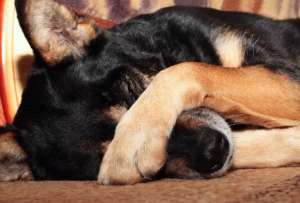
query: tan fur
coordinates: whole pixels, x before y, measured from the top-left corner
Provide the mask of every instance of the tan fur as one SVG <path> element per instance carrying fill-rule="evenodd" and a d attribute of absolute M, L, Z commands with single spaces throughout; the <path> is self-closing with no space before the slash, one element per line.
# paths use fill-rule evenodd
<path fill-rule="evenodd" d="M 186 92 L 194 91 L 197 92 L 197 83 L 191 80 L 191 84 L 186 85 L 183 81 L 189 83 L 189 81 L 184 79 L 188 74 L 177 74 L 171 73 L 172 77 L 168 76 L 172 70 L 171 68 L 169 71 L 164 71 L 156 76 L 145 92 L 139 98 L 121 119 L 116 129 L 114 138 L 107 151 L 101 164 L 101 171 L 99 177 L 100 181 L 106 184 L 132 184 L 141 181 L 142 176 L 150 176 L 160 169 L 164 163 L 166 154 L 165 149 L 169 135 L 179 114 L 182 112 L 183 103 L 176 98 L 185 98 Z M 202 103 L 196 99 L 191 97 L 185 101 L 190 103 L 194 101 L 198 104 Z M 191 106 L 189 103 L 185 105 Z M 173 95 L 170 97 L 167 95 Z M 198 98 L 201 100 L 204 98 Z"/>
<path fill-rule="evenodd" d="M 95 30 L 92 24 L 89 20 L 83 20 L 79 18 L 72 12 L 63 6 L 54 1 L 42 0 L 19 0 L 18 13 L 22 16 L 19 16 L 19 20 L 28 40 L 31 44 L 41 55 L 46 62 L 50 64 L 55 64 L 68 56 L 72 56 L 75 58 L 81 57 L 84 53 L 84 47 L 89 41 L 95 37 Z"/>
<path fill-rule="evenodd" d="M 187 162 L 183 159 L 176 158 L 174 159 L 168 160 L 168 161 L 165 166 L 164 173 L 169 176 L 181 177 L 188 178 L 200 178 L 199 172 L 195 171 L 189 167 Z"/>
<path fill-rule="evenodd" d="M 260 124 L 262 121 L 262 126 L 269 127 L 273 127 L 292 126 L 300 124 L 300 91 L 299 87 L 296 83 L 291 81 L 285 76 L 273 73 L 260 66 L 233 69 L 218 67 L 211 65 L 196 63 L 183 63 L 164 70 L 157 75 L 146 90 L 122 118 L 117 127 L 114 138 L 105 155 L 102 163 L 99 175 L 99 181 L 105 184 L 132 184 L 140 181 L 145 177 L 153 175 L 161 168 L 165 161 L 166 156 L 165 149 L 169 136 L 178 116 L 183 110 L 195 107 L 202 106 L 211 108 L 221 113 L 228 118 L 231 118 L 239 122 L 250 124 Z"/>
<path fill-rule="evenodd" d="M 196 119 L 192 116 L 187 115 L 185 114 L 181 114 L 178 118 L 176 122 L 176 126 L 182 127 L 188 129 L 193 129 L 197 128 L 202 125 L 206 124 L 205 122 L 199 119 Z"/>
<path fill-rule="evenodd" d="M 33 176 L 30 169 L 25 161 L 26 161 L 26 155 L 25 153 L 17 143 L 15 139 L 15 135 L 12 133 L 5 133 L 7 134 L 2 134 L 0 137 L 0 181 L 26 180 L 32 180 Z"/>
<path fill-rule="evenodd" d="M 126 108 L 118 105 L 114 106 L 110 106 L 109 108 L 103 110 L 103 113 L 107 115 L 109 117 L 115 122 L 117 123 L 125 113 L 127 110 Z"/>
<path fill-rule="evenodd" d="M 234 132 L 234 139 L 236 146 L 235 152 L 233 158 L 233 168 L 254 168 L 275 167 L 288 165 L 296 163 L 300 164 L 300 126 L 282 129 L 260 130 L 251 130 L 240 132 Z"/>
<path fill-rule="evenodd" d="M 239 123 L 242 123 L 258 125 L 269 128 L 300 125 L 300 87 L 297 83 L 290 80 L 287 76 L 273 73 L 261 66 L 254 66 L 256 67 L 234 69 L 210 70 L 211 74 L 216 74 L 214 77 L 214 82 L 211 84 L 209 92 L 203 104 L 205 106 L 214 109 L 227 118 L 229 118 Z"/>
<path fill-rule="evenodd" d="M 101 153 L 104 154 L 106 153 L 104 152 L 106 152 L 111 141 L 107 141 L 105 142 L 101 142 L 100 149 Z"/>
<path fill-rule="evenodd" d="M 26 154 L 25 153 L 17 143 L 15 139 L 15 135 L 12 133 L 5 133 L 0 136 L 0 161 L 2 161 L 9 157 L 14 157 L 14 159 L 18 160 L 22 160 L 26 158 Z"/>
<path fill-rule="evenodd" d="M 241 36 L 236 33 L 232 31 L 226 31 L 227 30 L 220 32 L 220 33 L 216 38 L 214 42 L 214 46 L 219 57 L 222 65 L 226 67 L 240 67 L 242 64 L 244 59 L 244 55 L 243 40 L 242 36 Z"/>

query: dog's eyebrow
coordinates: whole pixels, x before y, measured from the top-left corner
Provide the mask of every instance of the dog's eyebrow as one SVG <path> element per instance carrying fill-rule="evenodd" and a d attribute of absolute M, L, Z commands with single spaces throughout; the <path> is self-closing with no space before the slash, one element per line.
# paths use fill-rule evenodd
<path fill-rule="evenodd" d="M 125 113 L 127 110 L 128 109 L 122 106 L 116 105 L 115 106 L 111 106 L 109 107 L 104 109 L 103 112 L 103 113 L 109 117 L 115 122 L 117 123 Z"/>

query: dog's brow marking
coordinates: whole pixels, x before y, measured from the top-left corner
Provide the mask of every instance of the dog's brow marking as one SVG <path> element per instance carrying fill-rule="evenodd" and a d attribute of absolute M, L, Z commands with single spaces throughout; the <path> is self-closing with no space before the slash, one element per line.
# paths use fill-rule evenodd
<path fill-rule="evenodd" d="M 244 54 L 243 41 L 242 37 L 235 33 L 235 32 L 230 31 L 226 31 L 224 32 L 220 32 L 216 38 L 214 42 L 215 48 L 218 55 L 223 66 L 227 67 L 231 67 L 236 68 L 234 67 L 239 67 L 242 65 L 244 58 Z"/>
<path fill-rule="evenodd" d="M 127 110 L 126 108 L 118 105 L 114 105 L 116 106 L 111 106 L 106 109 L 104 109 L 103 113 L 107 115 L 113 120 L 116 122 L 120 122 L 119 121 L 123 115 L 124 115 Z"/>

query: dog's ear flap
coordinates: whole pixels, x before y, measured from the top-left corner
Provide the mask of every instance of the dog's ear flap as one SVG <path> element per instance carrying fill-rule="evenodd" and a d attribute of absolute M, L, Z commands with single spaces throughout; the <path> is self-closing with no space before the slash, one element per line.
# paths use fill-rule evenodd
<path fill-rule="evenodd" d="M 68 57 L 72 57 L 77 59 L 84 55 L 85 47 L 96 35 L 96 31 L 95 27 L 90 19 L 86 19 L 76 16 L 75 13 L 53 0 L 18 0 L 15 1 L 18 18 L 21 26 L 26 37 L 37 56 L 42 58 L 42 60 L 48 64 L 53 65 L 58 63 Z"/>

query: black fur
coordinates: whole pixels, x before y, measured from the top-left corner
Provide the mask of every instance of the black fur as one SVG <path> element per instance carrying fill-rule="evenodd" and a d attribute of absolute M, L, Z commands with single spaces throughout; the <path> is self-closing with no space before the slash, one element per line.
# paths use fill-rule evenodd
<path fill-rule="evenodd" d="M 69 58 L 54 66 L 50 67 L 37 58 L 23 94 L 22 102 L 19 108 L 13 124 L 17 131 L 17 139 L 28 155 L 28 162 L 36 179 L 96 179 L 102 157 L 100 150 L 100 143 L 112 139 L 116 123 L 102 111 L 106 108 L 113 105 L 130 107 L 147 85 L 144 80 L 144 76 L 150 77 L 167 67 L 185 61 L 198 61 L 213 64 L 222 65 L 214 47 L 211 35 L 219 31 L 219 27 L 225 27 L 242 33 L 251 42 L 245 45 L 246 52 L 243 65 L 265 64 L 270 70 L 283 74 L 287 74 L 291 79 L 300 80 L 300 21 L 294 20 L 276 21 L 259 16 L 236 12 L 224 12 L 202 8 L 175 7 L 163 9 L 155 13 L 136 17 L 107 31 L 99 31 L 96 38 L 88 45 L 86 54 L 79 62 Z M 182 142 L 180 136 L 173 136 L 170 143 L 174 142 L 175 148 L 169 148 L 169 153 L 178 154 L 183 157 L 188 156 L 189 166 L 201 173 L 210 173 L 220 166 L 227 155 L 228 147 L 221 134 L 209 128 L 199 128 L 199 137 L 190 140 L 188 151 L 184 151 L 178 143 Z M 204 133 L 210 133 L 211 137 L 200 136 Z M 202 155 L 197 155 L 198 149 L 202 150 Z M 186 131 L 184 132 L 193 135 L 198 133 Z M 209 153 L 208 157 L 202 157 L 204 153 Z"/>
<path fill-rule="evenodd" d="M 0 127 L 0 137 L 3 133 L 4 134 L 8 132 L 15 132 L 16 130 L 14 126 L 10 125 L 5 125 L 7 126 Z"/>

